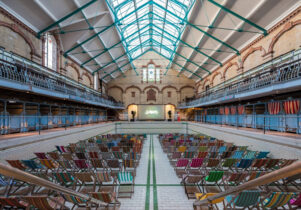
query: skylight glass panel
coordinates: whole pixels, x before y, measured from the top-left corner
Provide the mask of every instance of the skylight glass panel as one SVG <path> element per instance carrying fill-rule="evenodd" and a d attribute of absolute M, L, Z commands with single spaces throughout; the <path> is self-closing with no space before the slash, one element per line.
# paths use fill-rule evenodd
<path fill-rule="evenodd" d="M 189 12 L 195 1 L 196 0 L 116 0 L 108 0 L 108 2 L 111 6 L 110 8 L 115 17 L 116 27 L 117 27 L 127 52 L 130 59 L 138 58 L 142 54 L 150 49 L 152 49 L 160 53 L 169 60 L 174 60 L 174 53 L 177 49 L 182 33 L 186 26 L 186 19 Z"/>

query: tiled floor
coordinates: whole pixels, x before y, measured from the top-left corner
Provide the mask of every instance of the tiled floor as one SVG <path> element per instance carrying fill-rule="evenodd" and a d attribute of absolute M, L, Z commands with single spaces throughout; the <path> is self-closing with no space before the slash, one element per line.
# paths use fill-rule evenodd
<path fill-rule="evenodd" d="M 148 161 L 151 157 L 150 178 L 150 184 L 153 184 L 153 161 L 155 161 L 155 168 L 156 184 L 179 184 L 181 180 L 177 177 L 173 169 L 170 165 L 166 155 L 163 151 L 160 144 L 158 140 L 158 135 L 153 135 L 152 138 L 149 134 L 147 139 L 145 142 L 140 163 L 137 169 L 137 174 L 135 180 L 135 184 L 147 184 Z M 158 210 L 188 210 L 193 209 L 193 200 L 188 200 L 186 195 L 182 186 L 157 186 L 157 194 Z M 147 186 L 135 186 L 135 192 L 131 199 L 119 199 L 121 202 L 121 210 L 140 210 L 147 209 L 146 202 L 146 198 Z M 154 190 L 152 185 L 149 192 L 150 196 L 149 201 L 149 210 L 156 209 L 154 206 L 153 190 Z M 154 152 L 153 155 L 149 156 L 149 152 L 151 137 L 153 140 L 153 148 Z"/>

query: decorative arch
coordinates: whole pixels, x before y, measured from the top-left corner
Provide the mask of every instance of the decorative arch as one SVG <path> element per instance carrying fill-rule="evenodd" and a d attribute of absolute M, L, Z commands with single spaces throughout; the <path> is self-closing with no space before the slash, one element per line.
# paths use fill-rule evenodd
<path fill-rule="evenodd" d="M 178 93 L 178 90 L 175 86 L 170 85 L 164 86 L 161 90 L 162 93 L 165 89 L 170 88 L 175 89 Z"/>
<path fill-rule="evenodd" d="M 83 76 L 87 76 L 87 78 L 88 78 L 90 82 L 90 86 L 93 85 L 93 78 L 92 80 L 91 75 L 86 72 L 83 72 L 83 73 L 80 78 L 81 79 L 83 79 Z"/>
<path fill-rule="evenodd" d="M 266 54 L 266 53 L 265 49 L 261 46 L 257 47 L 251 47 L 245 55 L 243 56 L 241 64 L 241 68 L 245 67 L 244 66 L 244 63 L 248 57 L 252 54 L 257 51 L 263 51 L 263 55 Z"/>
<path fill-rule="evenodd" d="M 180 93 L 184 88 L 192 88 L 193 90 L 196 89 L 192 86 L 186 85 L 187 86 L 182 86 L 179 90 Z"/>
<path fill-rule="evenodd" d="M 146 89 L 152 88 L 157 90 L 159 94 L 160 92 L 159 88 L 153 85 L 151 85 L 146 87 L 145 87 L 142 92 L 144 93 Z"/>
<path fill-rule="evenodd" d="M 228 71 L 230 67 L 235 66 L 236 66 L 238 70 L 239 68 L 239 67 L 237 63 L 238 62 L 232 62 L 234 63 L 230 62 L 226 67 L 223 73 L 223 79 L 225 79 L 226 73 Z"/>
<path fill-rule="evenodd" d="M 121 90 L 122 94 L 124 93 L 123 89 L 119 86 L 115 85 L 110 87 L 109 86 L 108 91 L 111 89 L 116 88 L 120 90 Z"/>
<path fill-rule="evenodd" d="M 142 90 L 137 86 L 133 85 L 130 86 L 128 86 L 125 90 L 124 92 L 127 92 L 128 89 L 133 88 L 138 89 L 141 94 Z"/>
<path fill-rule="evenodd" d="M 300 19 L 298 20 L 297 20 L 293 22 L 291 21 L 286 24 L 285 25 L 281 31 L 273 37 L 273 38 L 269 46 L 268 51 L 266 54 L 273 53 L 274 46 L 281 36 L 286 32 L 290 30 L 296 26 L 297 25 L 301 24 L 301 19 Z"/>
<path fill-rule="evenodd" d="M 10 29 L 21 36 L 29 46 L 31 51 L 31 57 L 33 60 L 33 56 L 36 56 L 40 58 L 42 56 L 38 55 L 38 54 L 32 42 L 28 36 L 24 33 L 22 31 L 16 24 L 12 24 L 4 22 L 5 21 L 0 21 L 0 26 L 6 27 Z"/>
<path fill-rule="evenodd" d="M 202 88 L 204 90 L 206 84 L 208 81 L 210 86 L 210 80 L 207 78 L 206 78 L 203 83 Z"/>
<path fill-rule="evenodd" d="M 78 76 L 78 81 L 81 77 L 80 76 L 80 72 L 78 68 L 75 63 L 71 62 L 72 63 L 67 62 L 65 66 L 66 67 L 71 67 L 76 71 Z"/>
<path fill-rule="evenodd" d="M 213 82 L 216 76 L 220 75 L 222 79 L 223 77 L 223 76 L 221 72 L 218 72 L 214 73 L 211 79 L 211 80 L 210 84 L 213 85 Z"/>

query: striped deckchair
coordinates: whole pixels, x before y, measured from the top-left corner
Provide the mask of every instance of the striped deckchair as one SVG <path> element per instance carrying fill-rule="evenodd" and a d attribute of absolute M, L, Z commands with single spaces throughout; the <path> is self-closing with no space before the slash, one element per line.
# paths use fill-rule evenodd
<path fill-rule="evenodd" d="M 117 179 L 120 186 L 119 185 L 118 193 L 118 197 L 120 198 L 124 198 L 128 197 L 131 198 L 131 197 L 134 192 L 134 179 L 131 173 L 129 172 L 119 172 L 117 175 Z"/>
<path fill-rule="evenodd" d="M 92 167 L 96 170 L 103 170 L 107 167 L 105 167 L 102 160 L 100 159 L 90 159 Z"/>
<path fill-rule="evenodd" d="M 236 159 L 241 159 L 242 158 L 244 153 L 246 152 L 242 150 L 237 150 L 239 151 L 235 151 L 233 155 L 232 154 L 231 158 Z"/>
<path fill-rule="evenodd" d="M 185 152 L 187 147 L 185 146 L 179 146 L 177 150 L 178 150 L 178 152 L 184 153 Z"/>
<path fill-rule="evenodd" d="M 60 158 L 59 154 L 56 152 L 48 152 L 48 155 L 54 160 L 59 160 Z"/>
<path fill-rule="evenodd" d="M 271 152 L 265 151 L 260 151 L 256 156 L 257 159 L 267 158 L 267 155 Z"/>
<path fill-rule="evenodd" d="M 26 204 L 20 202 L 20 199 L 17 197 L 0 197 L 0 208 L 3 209 L 10 209 L 15 208 L 20 209 L 18 208 L 25 209 L 27 208 Z"/>
<path fill-rule="evenodd" d="M 207 152 L 208 148 L 207 146 L 201 146 L 198 148 L 198 152 Z"/>
<path fill-rule="evenodd" d="M 68 186 L 76 184 L 74 177 L 70 174 L 72 173 L 66 172 L 55 172 L 54 171 L 53 176 L 59 184 L 61 184 L 65 186 Z"/>
<path fill-rule="evenodd" d="M 251 207 L 258 207 L 258 206 L 260 199 L 260 191 L 256 190 L 247 190 L 249 191 L 244 191 L 235 196 L 234 195 L 230 195 L 226 197 L 227 205 L 225 206 L 231 209 L 236 209 L 236 207 L 250 208 Z"/>
<path fill-rule="evenodd" d="M 103 185 L 109 183 L 111 183 L 113 180 L 112 176 L 108 173 L 110 172 L 104 171 L 102 172 L 97 172 L 95 173 L 96 181 L 98 181 L 99 184 Z"/>
<path fill-rule="evenodd" d="M 74 160 L 74 162 L 78 169 L 83 170 L 88 170 L 90 168 L 88 162 L 84 159 L 80 159 L 78 160 Z"/>
<path fill-rule="evenodd" d="M 40 159 L 41 164 L 44 165 L 47 169 L 54 170 L 58 168 L 59 166 L 57 163 L 50 159 Z"/>
<path fill-rule="evenodd" d="M 56 162 L 58 163 L 61 169 L 66 170 L 72 170 L 73 168 L 73 167 L 69 160 L 57 160 Z"/>
<path fill-rule="evenodd" d="M 48 156 L 47 158 L 46 153 L 40 152 L 38 153 L 33 153 L 40 159 L 48 159 Z"/>
<path fill-rule="evenodd" d="M 33 160 L 22 160 L 22 162 L 28 169 L 33 170 L 37 170 L 42 168 L 43 167 L 39 164 L 38 164 Z"/>
<path fill-rule="evenodd" d="M 298 197 L 295 199 L 291 199 L 290 201 L 290 205 L 294 206 L 301 207 L 301 192 Z"/>
<path fill-rule="evenodd" d="M 193 158 L 190 163 L 188 168 L 186 169 L 188 173 L 195 174 L 201 174 L 201 170 L 200 170 L 202 166 L 204 159 L 202 158 Z"/>
<path fill-rule="evenodd" d="M 273 192 L 270 196 L 263 201 L 263 206 L 266 208 L 277 209 L 275 208 L 282 207 L 288 204 L 292 197 L 296 193 L 288 192 Z"/>
<path fill-rule="evenodd" d="M 227 148 L 226 146 L 225 146 L 221 146 L 218 151 L 220 155 L 221 154 L 223 153 L 226 152 Z"/>
<path fill-rule="evenodd" d="M 216 195 L 218 193 L 196 193 L 195 196 L 197 200 L 203 200 L 208 198 L 208 197 Z M 224 200 L 225 198 L 223 197 L 221 198 L 219 198 L 212 201 L 208 204 L 211 209 L 213 209 L 213 205 L 215 205 L 215 208 L 218 209 L 219 209 L 217 205 L 215 204 L 223 202 L 224 205 Z"/>
<path fill-rule="evenodd" d="M 208 154 L 208 152 L 199 152 L 197 156 L 197 158 L 206 158 Z"/>
<path fill-rule="evenodd" d="M 140 155 L 136 152 L 129 152 L 127 156 L 128 160 L 129 159 L 139 160 L 140 159 Z"/>
<path fill-rule="evenodd" d="M 26 168 L 22 163 L 20 160 L 6 160 L 12 167 L 17 168 L 21 170 L 26 170 Z"/>
<path fill-rule="evenodd" d="M 101 152 L 109 152 L 109 150 L 107 146 L 100 144 L 98 145 Z"/>
<path fill-rule="evenodd" d="M 287 166 L 295 162 L 297 160 L 295 159 L 284 159 L 284 161 L 283 159 L 279 165 L 279 168 L 282 168 Z"/>
<path fill-rule="evenodd" d="M 248 181 L 250 181 L 264 175 L 268 173 L 264 171 L 251 171 L 250 174 Z"/>
<path fill-rule="evenodd" d="M 92 159 L 96 159 L 94 158 L 98 159 L 99 157 L 98 152 L 94 151 L 90 151 L 89 153 L 89 157 Z"/>
<path fill-rule="evenodd" d="M 113 151 L 112 154 L 113 152 L 113 156 L 117 159 L 123 159 L 123 152 L 117 151 Z"/>
<path fill-rule="evenodd" d="M 234 172 L 224 180 L 226 184 L 231 185 L 236 185 L 241 184 L 241 183 L 246 181 L 246 177 L 247 178 L 249 174 L 246 172 Z"/>
<path fill-rule="evenodd" d="M 93 178 L 94 177 L 92 173 L 90 172 L 82 172 L 78 173 L 74 173 L 74 177 L 79 181 L 81 185 L 79 189 L 76 190 L 79 191 L 80 191 L 81 187 L 82 187 L 88 184 L 93 184 L 93 191 L 95 191 L 96 183 Z"/>
<path fill-rule="evenodd" d="M 218 167 L 220 163 L 220 159 L 214 158 L 209 158 L 206 165 L 205 164 L 205 169 Z"/>
<path fill-rule="evenodd" d="M 56 207 L 58 207 L 58 203 L 55 203 L 55 205 L 50 205 L 49 200 L 48 202 L 48 197 L 44 196 L 27 196 L 22 198 L 27 201 L 30 206 L 33 206 L 38 209 L 49 210 L 58 209 L 60 209 Z"/>
<path fill-rule="evenodd" d="M 205 187 L 209 181 L 209 183 L 214 183 L 221 191 L 221 189 L 219 185 L 219 181 L 223 178 L 224 172 L 225 171 L 208 171 L 210 172 L 206 175 L 202 176 L 201 186 L 203 190 L 202 192 L 204 192 L 205 188 Z"/>
<path fill-rule="evenodd" d="M 109 159 L 113 158 L 112 153 L 110 152 L 101 152 L 101 155 L 102 159 L 106 160 Z"/>
<path fill-rule="evenodd" d="M 119 208 L 120 204 L 120 203 L 117 199 L 115 194 L 111 192 L 90 192 L 89 194 L 94 198 L 104 202 L 108 204 L 107 205 L 106 207 L 109 209 L 111 207 L 113 207 L 113 209 Z"/>
<path fill-rule="evenodd" d="M 182 159 L 178 159 L 178 160 L 174 169 L 175 169 L 177 176 L 181 178 L 184 173 L 185 175 L 186 171 L 186 167 L 188 166 L 189 160 L 184 158 L 180 158 Z"/>
<path fill-rule="evenodd" d="M 70 203 L 73 204 L 72 208 L 70 209 L 74 209 L 75 206 L 81 207 L 85 207 L 88 208 L 88 201 L 84 199 L 71 195 L 65 194 L 61 194 L 65 201 Z"/>
<path fill-rule="evenodd" d="M 175 166 L 176 163 L 179 158 L 181 158 L 181 152 L 177 152 L 179 151 L 172 153 L 172 154 L 169 159 L 170 160 L 170 164 L 173 166 Z"/>
<path fill-rule="evenodd" d="M 244 151 L 246 151 L 248 147 L 249 146 L 237 146 L 237 150 Z"/>
<path fill-rule="evenodd" d="M 244 169 L 246 169 L 252 166 L 253 160 L 254 159 L 241 159 L 237 164 L 237 168 Z"/>
<path fill-rule="evenodd" d="M 209 158 L 217 158 L 219 155 L 219 153 L 215 151 L 216 152 L 209 152 Z"/>
<path fill-rule="evenodd" d="M 73 160 L 73 157 L 71 153 L 63 153 L 62 155 L 63 159 L 71 161 Z"/>
<path fill-rule="evenodd" d="M 243 158 L 246 159 L 254 159 L 256 157 L 257 151 L 248 151 Z"/>
<path fill-rule="evenodd" d="M 111 149 L 111 151 L 120 151 L 120 147 L 118 146 L 113 146 Z"/>
<path fill-rule="evenodd" d="M 183 157 L 186 158 L 190 159 L 194 157 L 195 153 L 196 152 L 185 151 Z"/>
<path fill-rule="evenodd" d="M 106 160 L 108 168 L 109 167 L 111 171 L 111 173 L 115 174 L 121 171 L 122 170 L 121 165 L 118 159 L 108 159 L 110 160 Z"/>
<path fill-rule="evenodd" d="M 263 167 L 268 161 L 268 159 L 255 159 L 254 163 L 252 164 L 252 168 L 259 169 Z"/>
<path fill-rule="evenodd" d="M 226 151 L 220 154 L 220 159 L 223 159 L 230 158 L 233 152 L 231 151 Z"/>
<path fill-rule="evenodd" d="M 136 171 L 137 165 L 135 160 L 131 159 L 126 159 L 122 162 L 124 162 L 124 167 L 125 171 L 131 172 L 135 178 L 136 174 Z"/>
<path fill-rule="evenodd" d="M 58 145 L 55 146 L 57 150 L 61 153 L 65 153 L 68 152 L 66 148 L 63 146 L 56 146 Z"/>
<path fill-rule="evenodd" d="M 276 168 L 276 167 L 280 161 L 280 159 L 268 159 L 268 161 L 264 167 L 265 170 L 268 170 Z"/>

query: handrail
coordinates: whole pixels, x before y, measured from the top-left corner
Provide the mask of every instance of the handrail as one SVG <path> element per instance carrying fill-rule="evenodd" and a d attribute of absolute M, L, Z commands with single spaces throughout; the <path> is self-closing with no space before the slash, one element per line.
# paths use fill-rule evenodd
<path fill-rule="evenodd" d="M 207 205 L 211 203 L 212 201 L 232 194 L 241 192 L 244 190 L 252 189 L 255 187 L 272 183 L 272 182 L 288 177 L 301 173 L 301 161 L 298 161 L 290 165 L 274 171 L 255 179 L 247 182 L 243 184 L 232 188 L 223 192 L 217 194 L 213 196 L 209 196 L 209 197 L 203 200 L 199 200 L 194 202 L 194 207 L 199 206 Z"/>
<path fill-rule="evenodd" d="M 99 205 L 106 206 L 107 206 L 107 203 L 101 201 L 91 197 L 85 194 L 74 191 L 51 182 L 18 169 L 2 163 L 0 163 L 0 174 L 17 179 L 22 181 L 31 183 L 36 185 L 45 187 L 52 190 L 62 193 L 78 197 L 79 198 L 84 199 L 88 201 Z"/>

